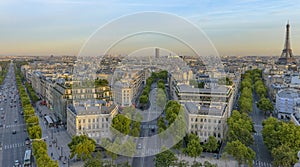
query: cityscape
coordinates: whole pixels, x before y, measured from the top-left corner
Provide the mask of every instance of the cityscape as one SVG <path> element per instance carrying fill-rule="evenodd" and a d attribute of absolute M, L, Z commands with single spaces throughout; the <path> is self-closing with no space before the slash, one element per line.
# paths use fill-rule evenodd
<path fill-rule="evenodd" d="M 79 0 L 9 1 L 0 1 L 1 17 L 0 68 L 0 166 L 5 167 L 182 167 L 300 167 L 300 39 L 299 4 L 291 0 L 251 0 L 239 1 L 235 0 L 221 1 L 158 1 L 148 2 L 135 0 L 126 2 L 120 1 L 102 2 L 94 0 L 84 1 Z"/>

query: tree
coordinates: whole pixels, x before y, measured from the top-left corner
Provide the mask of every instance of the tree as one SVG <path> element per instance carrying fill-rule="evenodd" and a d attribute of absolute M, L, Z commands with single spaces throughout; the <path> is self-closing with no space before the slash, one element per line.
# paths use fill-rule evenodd
<path fill-rule="evenodd" d="M 95 151 L 96 143 L 94 140 L 85 135 L 81 135 L 79 136 L 74 136 L 73 135 L 72 140 L 68 145 L 69 149 L 70 147 L 70 151 L 71 153 L 70 158 L 73 158 L 76 154 L 78 159 L 79 158 L 85 160 L 88 158 L 91 158 L 91 153 Z"/>
<path fill-rule="evenodd" d="M 204 163 L 204 167 L 217 167 L 217 165 L 215 164 L 211 164 L 210 162 L 206 161 Z"/>
<path fill-rule="evenodd" d="M 99 87 L 108 86 L 109 82 L 105 79 L 101 79 L 97 78 L 95 81 L 95 87 Z"/>
<path fill-rule="evenodd" d="M 40 126 L 39 125 L 35 125 L 33 126 L 28 128 L 29 137 L 32 139 L 40 139 L 42 135 L 42 130 Z"/>
<path fill-rule="evenodd" d="M 265 115 L 268 111 L 272 112 L 274 109 L 274 107 L 271 101 L 268 99 L 264 97 L 263 97 L 258 101 L 257 106 L 258 108 L 264 112 Z"/>
<path fill-rule="evenodd" d="M 254 131 L 253 122 L 246 113 L 242 113 L 242 114 L 238 111 L 237 110 L 233 110 L 231 117 L 227 119 L 228 129 L 227 138 L 228 136 L 228 141 L 233 141 L 238 140 L 242 142 L 244 144 L 248 146 L 249 146 L 253 143 L 254 139 L 252 133 Z"/>
<path fill-rule="evenodd" d="M 157 96 L 156 101 L 158 106 L 162 108 L 164 108 L 166 104 L 167 100 L 167 98 L 164 90 L 162 89 L 158 89 L 157 94 Z"/>
<path fill-rule="evenodd" d="M 147 104 L 148 102 L 148 96 L 146 95 L 141 95 L 139 99 L 139 102 L 142 104 Z"/>
<path fill-rule="evenodd" d="M 125 135 L 129 134 L 130 130 L 130 125 L 131 121 L 128 118 L 121 114 L 119 114 L 115 116 L 112 121 L 111 127 L 116 130 L 120 133 L 125 134 Z"/>
<path fill-rule="evenodd" d="M 103 167 L 103 163 L 100 159 L 96 158 L 89 158 L 86 162 L 85 160 L 84 167 Z"/>
<path fill-rule="evenodd" d="M 156 155 L 155 156 L 155 167 L 168 167 L 174 164 L 175 161 L 177 161 L 177 158 L 173 152 L 169 150 L 167 150 L 165 151 L 160 153 Z M 163 149 L 165 149 L 164 147 Z"/>
<path fill-rule="evenodd" d="M 296 152 L 290 148 L 286 145 L 282 145 L 278 147 L 273 149 L 271 153 L 272 153 L 273 161 L 273 165 L 276 167 L 290 167 L 294 165 L 297 161 Z"/>
<path fill-rule="evenodd" d="M 200 156 L 202 153 L 203 149 L 200 144 L 200 140 L 198 136 L 194 135 L 190 136 L 192 137 L 190 141 L 188 142 L 187 146 L 184 150 L 184 152 L 188 154 L 189 156 L 194 158 L 194 162 L 196 159 L 196 157 Z"/>
<path fill-rule="evenodd" d="M 198 83 L 198 88 L 204 88 L 205 87 L 205 83 L 203 81 Z"/>
<path fill-rule="evenodd" d="M 37 116 L 30 116 L 32 117 L 28 117 L 26 120 L 26 126 L 29 127 L 36 125 L 40 124 L 39 123 L 39 120 Z"/>
<path fill-rule="evenodd" d="M 248 164 L 249 166 L 253 166 L 253 160 L 254 160 L 256 155 L 254 151 L 250 148 L 246 146 L 238 140 L 234 141 L 228 142 L 224 149 L 226 154 L 232 155 L 238 162 L 239 165 L 244 164 Z"/>
<path fill-rule="evenodd" d="M 215 151 L 218 147 L 218 139 L 217 141 L 216 137 L 212 136 L 209 136 L 207 143 L 206 142 L 204 146 L 205 150 L 208 150 L 206 151 L 211 152 Z"/>

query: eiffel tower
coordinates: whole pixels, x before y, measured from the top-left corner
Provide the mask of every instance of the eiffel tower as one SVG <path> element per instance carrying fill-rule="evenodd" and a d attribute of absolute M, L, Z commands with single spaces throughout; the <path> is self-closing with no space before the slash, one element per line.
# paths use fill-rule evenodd
<path fill-rule="evenodd" d="M 277 64 L 283 65 L 292 64 L 297 64 L 294 62 L 296 62 L 293 56 L 292 50 L 290 44 L 290 28 L 289 21 L 286 26 L 286 36 L 285 40 L 284 49 L 283 48 L 282 53 L 281 55 L 277 62 Z"/>

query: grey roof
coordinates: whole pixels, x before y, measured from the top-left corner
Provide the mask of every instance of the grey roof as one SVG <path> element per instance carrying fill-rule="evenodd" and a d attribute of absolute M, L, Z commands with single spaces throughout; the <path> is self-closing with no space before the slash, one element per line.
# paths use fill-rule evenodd
<path fill-rule="evenodd" d="M 278 92 L 278 96 L 282 98 L 288 98 L 292 99 L 296 98 L 300 98 L 300 91 L 295 89 L 285 89 L 283 90 L 282 90 Z"/>
<path fill-rule="evenodd" d="M 222 116 L 225 111 L 226 107 L 226 104 L 218 103 L 217 104 L 205 105 L 197 106 L 196 103 L 192 102 L 186 102 L 184 103 L 185 107 L 190 114 L 208 115 L 217 116 Z"/>

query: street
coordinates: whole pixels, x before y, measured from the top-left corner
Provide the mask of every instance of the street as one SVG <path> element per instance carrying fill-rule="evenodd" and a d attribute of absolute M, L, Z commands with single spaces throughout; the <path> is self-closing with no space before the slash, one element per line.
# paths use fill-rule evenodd
<path fill-rule="evenodd" d="M 0 139 L 2 144 L 2 148 L 0 151 L 0 156 L 1 166 L 6 167 L 15 165 L 15 160 L 18 160 L 22 165 L 23 163 L 24 154 L 26 149 L 25 140 L 28 136 L 26 129 L 26 126 L 24 122 L 23 116 L 21 115 L 22 109 L 20 106 L 19 95 L 17 91 L 16 81 L 15 80 L 14 65 L 11 63 L 6 77 L 1 87 L 0 109 L 1 115 L 0 123 L 3 125 L 0 129 L 1 134 Z"/>
<path fill-rule="evenodd" d="M 156 104 L 157 88 L 153 88 L 150 93 L 149 97 L 150 105 L 149 109 L 139 112 L 141 113 L 143 117 L 143 121 L 141 126 L 141 137 L 144 137 L 138 141 L 141 145 L 141 149 L 137 148 L 138 153 L 138 157 L 133 158 L 133 161 L 132 166 L 134 167 L 155 166 L 154 159 L 156 154 L 160 152 L 161 146 L 160 139 L 158 135 L 157 118 L 161 115 L 163 110 L 159 108 Z"/>
<path fill-rule="evenodd" d="M 255 93 L 254 91 L 253 94 L 253 110 L 251 114 L 250 112 L 250 115 L 253 121 L 254 125 L 255 132 L 254 135 L 254 143 L 251 147 L 256 153 L 256 159 L 254 162 L 254 166 L 257 167 L 271 167 L 272 165 L 272 159 L 271 155 L 269 151 L 265 145 L 263 141 L 262 132 L 262 123 L 265 118 L 263 111 L 261 111 L 257 108 L 256 103 L 259 99 Z"/>

